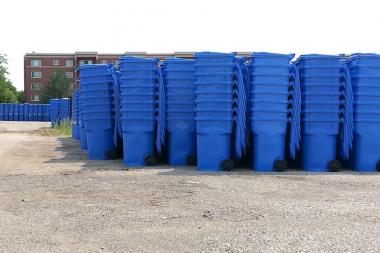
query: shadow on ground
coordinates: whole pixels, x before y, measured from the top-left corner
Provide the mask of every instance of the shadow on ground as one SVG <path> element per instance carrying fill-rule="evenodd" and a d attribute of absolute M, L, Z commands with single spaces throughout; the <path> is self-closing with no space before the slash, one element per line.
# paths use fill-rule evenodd
<path fill-rule="evenodd" d="M 51 159 L 45 163 L 82 163 L 82 170 L 126 170 L 127 168 L 122 164 L 122 159 L 110 160 L 88 160 L 87 151 L 80 148 L 80 143 L 79 141 L 69 137 L 58 137 L 57 139 L 59 143 L 58 147 L 56 147 L 54 151 L 59 152 L 60 156 L 56 158 Z"/>
<path fill-rule="evenodd" d="M 349 170 L 343 170 L 339 172 L 331 173 L 313 173 L 292 169 L 285 172 L 277 173 L 273 173 L 257 172 L 253 171 L 247 166 L 235 168 L 233 171 L 213 172 L 205 172 L 197 171 L 196 167 L 186 166 L 181 166 L 175 167 L 164 164 L 160 164 L 153 167 L 125 167 L 121 158 L 113 160 L 88 160 L 87 151 L 80 148 L 80 142 L 69 137 L 58 137 L 57 139 L 60 145 L 54 150 L 61 153 L 60 157 L 49 160 L 45 163 L 82 163 L 82 170 L 97 171 L 108 171 L 112 170 L 115 171 L 133 169 L 156 170 L 154 169 L 160 168 L 161 169 L 158 175 L 173 176 L 181 176 L 179 175 L 193 176 L 206 175 L 223 176 L 227 175 L 232 176 L 256 176 L 269 175 L 275 177 L 293 176 L 296 175 L 300 176 L 313 175 L 351 174 L 356 175 L 363 174 Z"/>

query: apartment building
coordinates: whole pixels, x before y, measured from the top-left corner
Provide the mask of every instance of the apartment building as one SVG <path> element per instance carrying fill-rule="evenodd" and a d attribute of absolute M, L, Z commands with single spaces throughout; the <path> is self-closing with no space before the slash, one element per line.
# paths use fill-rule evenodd
<path fill-rule="evenodd" d="M 73 88 L 77 88 L 79 85 L 79 73 L 77 70 L 80 64 L 112 63 L 113 64 L 118 65 L 118 60 L 122 54 L 99 54 L 96 52 L 76 52 L 72 54 L 58 53 L 36 53 L 27 53 L 24 57 L 24 86 L 25 98 L 27 103 L 39 103 L 40 99 L 39 97 L 41 90 L 48 82 L 52 74 L 57 70 L 62 70 L 71 81 Z"/>
<path fill-rule="evenodd" d="M 119 59 L 122 55 L 129 55 L 145 57 L 153 57 L 163 59 L 170 57 L 193 58 L 194 52 L 155 53 L 137 52 L 128 52 L 117 54 L 104 54 L 96 52 L 55 53 L 36 53 L 34 52 L 25 54 L 24 59 L 24 86 L 25 98 L 27 103 L 39 103 L 41 90 L 48 82 L 52 74 L 58 69 L 63 71 L 70 80 L 73 88 L 79 87 L 79 74 L 78 67 L 82 64 L 102 64 L 111 63 L 118 67 Z M 241 56 L 250 56 L 252 52 L 238 52 L 237 54 Z"/>

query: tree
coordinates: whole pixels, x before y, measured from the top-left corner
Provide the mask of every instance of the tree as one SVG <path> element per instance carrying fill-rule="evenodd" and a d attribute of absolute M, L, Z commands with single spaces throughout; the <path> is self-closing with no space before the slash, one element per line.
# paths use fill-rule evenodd
<path fill-rule="evenodd" d="M 52 75 L 49 80 L 47 85 L 41 89 L 40 98 L 41 103 L 49 103 L 49 99 L 56 98 L 63 98 L 71 96 L 72 90 L 70 82 L 70 79 L 66 77 L 65 73 L 61 70 L 56 70 Z"/>
<path fill-rule="evenodd" d="M 26 102 L 25 97 L 24 91 L 17 91 L 17 99 L 19 103 L 24 103 Z"/>
<path fill-rule="evenodd" d="M 17 91 L 15 87 L 13 86 L 11 82 L 6 76 L 8 74 L 7 67 L 7 60 L 6 55 L 0 54 L 0 103 L 17 103 Z"/>

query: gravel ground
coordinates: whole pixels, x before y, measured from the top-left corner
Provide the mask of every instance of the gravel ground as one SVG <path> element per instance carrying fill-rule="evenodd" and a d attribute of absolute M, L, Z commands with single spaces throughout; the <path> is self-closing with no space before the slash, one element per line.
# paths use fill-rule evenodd
<path fill-rule="evenodd" d="M 121 161 L 87 161 L 85 152 L 80 151 L 78 142 L 66 137 L 46 137 L 19 131 L 31 131 L 45 126 L 40 123 L 26 123 L 0 122 L 0 252 L 333 252 L 380 252 L 380 175 L 369 175 L 346 172 L 331 174 L 309 174 L 298 172 L 279 174 L 256 174 L 247 169 L 217 174 L 198 173 L 193 167 L 175 168 L 169 167 L 125 169 Z"/>

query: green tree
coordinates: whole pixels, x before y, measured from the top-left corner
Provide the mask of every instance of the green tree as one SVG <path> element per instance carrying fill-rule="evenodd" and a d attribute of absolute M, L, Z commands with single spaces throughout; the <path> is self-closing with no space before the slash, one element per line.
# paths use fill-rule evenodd
<path fill-rule="evenodd" d="M 6 55 L 0 54 L 0 103 L 17 103 L 17 92 L 16 88 L 12 85 L 11 81 L 8 79 L 6 75 L 8 74 L 7 67 L 7 60 Z"/>
<path fill-rule="evenodd" d="M 49 80 L 47 85 L 41 89 L 40 98 L 41 103 L 48 103 L 50 98 L 63 98 L 68 97 L 71 95 L 72 91 L 70 80 L 70 79 L 66 77 L 65 73 L 61 70 L 56 70 L 52 75 Z"/>
<path fill-rule="evenodd" d="M 24 91 L 17 91 L 17 99 L 19 103 L 24 103 L 26 102 L 25 97 Z"/>

